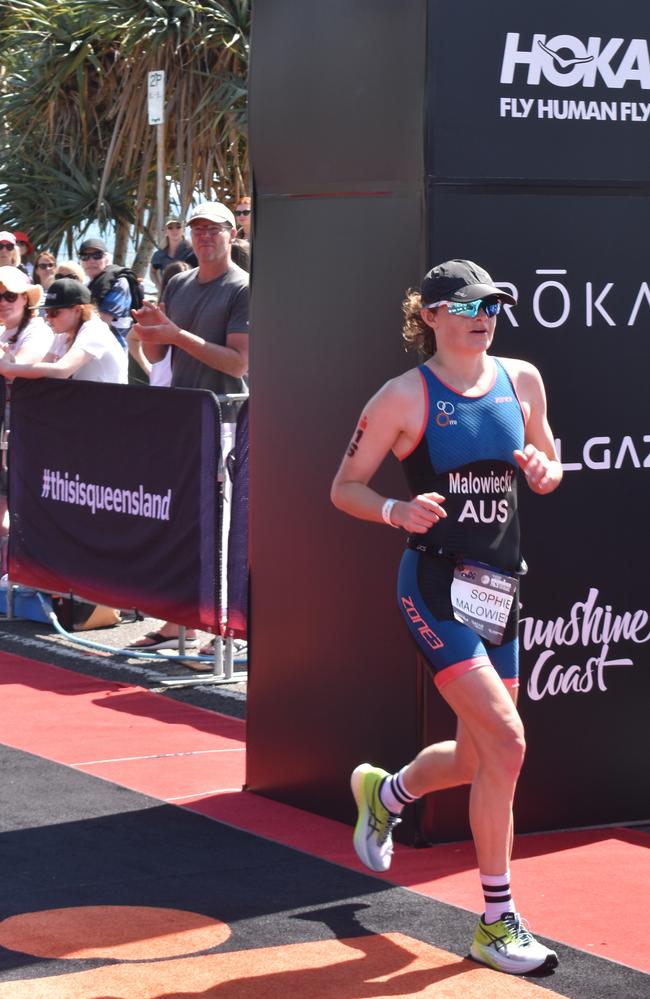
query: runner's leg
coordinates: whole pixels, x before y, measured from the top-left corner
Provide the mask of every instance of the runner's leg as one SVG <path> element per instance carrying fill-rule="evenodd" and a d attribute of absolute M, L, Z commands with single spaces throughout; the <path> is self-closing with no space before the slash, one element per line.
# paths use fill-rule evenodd
<path fill-rule="evenodd" d="M 485 874 L 500 874 L 509 868 L 512 833 L 512 805 L 515 789 L 525 752 L 523 726 L 512 699 L 496 672 L 491 666 L 463 674 L 441 688 L 441 694 L 468 730 L 477 753 L 478 765 L 470 793 L 470 821 L 480 871 Z M 405 781 L 408 787 L 408 772 Z"/>

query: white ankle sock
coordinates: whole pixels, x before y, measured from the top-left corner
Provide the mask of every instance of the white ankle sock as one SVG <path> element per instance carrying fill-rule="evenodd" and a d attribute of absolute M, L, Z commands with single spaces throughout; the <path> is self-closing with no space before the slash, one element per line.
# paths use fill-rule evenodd
<path fill-rule="evenodd" d="M 479 873 L 485 900 L 485 908 L 484 921 L 489 924 L 498 921 L 505 912 L 516 912 L 510 889 L 510 875 L 508 871 L 502 875 L 486 875 Z"/>
<path fill-rule="evenodd" d="M 380 800 L 386 809 L 393 814 L 400 814 L 405 806 L 417 800 L 417 796 L 414 796 L 408 792 L 404 786 L 403 779 L 403 775 L 407 767 L 405 766 L 398 772 L 389 777 L 385 778 L 380 788 L 379 794 Z"/>

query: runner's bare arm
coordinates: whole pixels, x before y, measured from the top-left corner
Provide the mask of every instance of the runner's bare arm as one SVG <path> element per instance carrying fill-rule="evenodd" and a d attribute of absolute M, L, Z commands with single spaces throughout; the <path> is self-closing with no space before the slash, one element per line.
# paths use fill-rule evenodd
<path fill-rule="evenodd" d="M 514 451 L 514 458 L 524 473 L 528 486 L 536 493 L 543 495 L 552 492 L 559 486 L 563 474 L 562 467 L 557 455 L 553 436 L 547 417 L 547 406 L 545 389 L 540 373 L 533 365 L 522 361 L 510 362 L 509 369 L 513 375 L 517 391 L 527 414 L 525 434 L 525 446 L 523 451 Z"/>
<path fill-rule="evenodd" d="M 390 451 L 396 449 L 401 439 L 408 431 L 406 420 L 411 399 L 403 380 L 396 379 L 386 384 L 369 402 L 362 414 L 332 485 L 330 498 L 337 508 L 355 517 L 379 523 L 383 522 L 382 511 L 386 498 L 370 487 L 369 483 Z M 416 497 L 411 501 L 397 501 L 390 513 L 391 524 L 410 532 L 424 533 L 446 514 L 442 505 L 444 498 L 435 492 Z"/>

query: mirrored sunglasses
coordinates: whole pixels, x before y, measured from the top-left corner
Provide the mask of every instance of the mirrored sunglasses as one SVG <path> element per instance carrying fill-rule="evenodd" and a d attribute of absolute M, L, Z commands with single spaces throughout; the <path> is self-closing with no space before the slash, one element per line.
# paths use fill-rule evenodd
<path fill-rule="evenodd" d="M 18 294 L 10 291 L 0 292 L 0 300 L 5 300 L 9 303 L 14 303 L 18 298 Z"/>
<path fill-rule="evenodd" d="M 444 300 L 425 306 L 427 308 L 435 308 L 443 305 L 447 306 L 448 315 L 461 316 L 468 318 L 476 318 L 482 307 L 489 319 L 496 316 L 501 312 L 501 302 L 495 298 L 487 298 L 485 299 L 479 299 L 466 302 L 452 302 Z"/>
<path fill-rule="evenodd" d="M 53 269 L 55 268 L 55 264 L 53 263 L 43 262 L 36 265 L 37 269 Z"/>
<path fill-rule="evenodd" d="M 105 252 L 98 250 L 90 252 L 80 254 L 80 261 L 86 261 L 91 259 L 95 260 L 99 260 L 103 258 Z"/>

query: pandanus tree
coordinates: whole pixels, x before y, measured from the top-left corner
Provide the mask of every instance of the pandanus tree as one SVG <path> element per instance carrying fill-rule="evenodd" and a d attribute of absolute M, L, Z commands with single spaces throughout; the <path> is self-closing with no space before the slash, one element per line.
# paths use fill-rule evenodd
<path fill-rule="evenodd" d="M 71 249 L 72 234 L 96 221 L 102 229 L 116 231 L 116 260 L 121 258 L 130 234 L 146 258 L 152 237 L 152 208 L 156 199 L 157 127 L 148 124 L 147 99 L 148 73 L 165 71 L 164 200 L 173 192 L 183 213 L 195 196 L 237 198 L 248 191 L 246 104 L 250 0 L 62 0 L 14 0 L 0 14 L 0 227 L 26 229 L 38 245 Z"/>

